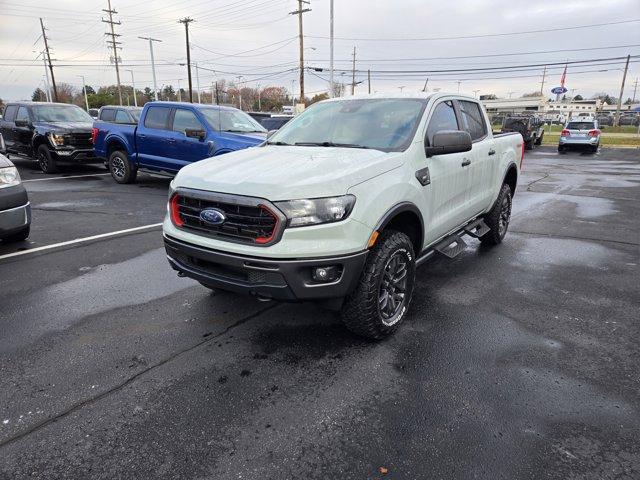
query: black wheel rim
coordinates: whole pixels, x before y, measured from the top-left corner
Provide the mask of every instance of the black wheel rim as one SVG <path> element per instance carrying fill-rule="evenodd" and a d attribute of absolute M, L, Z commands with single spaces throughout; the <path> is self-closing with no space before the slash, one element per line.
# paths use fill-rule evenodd
<path fill-rule="evenodd" d="M 125 174 L 125 167 L 124 160 L 118 156 L 114 156 L 111 161 L 111 168 L 113 175 L 119 178 L 124 178 Z"/>
<path fill-rule="evenodd" d="M 42 170 L 45 171 L 48 169 L 48 159 L 46 154 L 42 152 L 38 152 L 38 162 Z"/>
<path fill-rule="evenodd" d="M 405 255 L 400 252 L 396 252 L 388 261 L 385 266 L 380 286 L 379 295 L 379 310 L 384 324 L 390 326 L 396 323 L 400 318 L 399 314 L 406 303 L 407 297 L 407 284 L 409 269 L 409 262 Z"/>
<path fill-rule="evenodd" d="M 498 224 L 498 233 L 502 238 L 506 233 L 510 219 L 511 207 L 510 197 L 506 194 L 502 201 L 501 206 L 499 219 Z"/>

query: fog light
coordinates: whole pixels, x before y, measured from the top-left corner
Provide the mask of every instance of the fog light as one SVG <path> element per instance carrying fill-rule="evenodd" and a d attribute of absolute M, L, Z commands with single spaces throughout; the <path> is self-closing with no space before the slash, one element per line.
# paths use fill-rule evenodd
<path fill-rule="evenodd" d="M 314 281 L 323 283 L 335 281 L 339 276 L 339 271 L 337 266 L 325 266 L 321 267 L 314 267 L 312 270 L 312 277 Z"/>

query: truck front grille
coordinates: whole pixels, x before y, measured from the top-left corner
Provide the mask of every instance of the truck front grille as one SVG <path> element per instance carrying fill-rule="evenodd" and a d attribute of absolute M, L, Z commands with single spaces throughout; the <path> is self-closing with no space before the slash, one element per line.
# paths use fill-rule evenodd
<path fill-rule="evenodd" d="M 69 145 L 78 148 L 93 148 L 93 145 L 91 141 L 91 132 L 85 133 L 73 133 L 69 135 Z"/>
<path fill-rule="evenodd" d="M 222 199 L 204 198 L 179 192 L 172 199 L 172 221 L 180 228 L 207 235 L 238 242 L 262 245 L 274 242 L 280 222 L 278 215 L 266 205 L 255 202 L 244 204 L 226 201 Z M 225 217 L 224 222 L 219 225 L 213 225 L 201 219 L 200 214 L 206 208 L 213 208 L 223 213 Z"/>

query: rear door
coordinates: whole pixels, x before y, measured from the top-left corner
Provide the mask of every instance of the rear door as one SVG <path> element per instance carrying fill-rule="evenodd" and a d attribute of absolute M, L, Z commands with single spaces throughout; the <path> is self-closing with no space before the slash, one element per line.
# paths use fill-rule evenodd
<path fill-rule="evenodd" d="M 441 155 L 436 155 L 426 158 L 430 183 L 422 187 L 423 203 L 421 210 L 428 213 L 424 215 L 426 228 L 425 235 L 426 243 L 431 243 L 449 232 L 464 222 L 467 215 L 467 187 L 469 180 L 469 167 L 472 152 L 463 152 Z M 436 132 L 446 130 L 461 130 L 453 100 L 442 100 L 433 107 L 427 126 L 424 145 L 430 145 Z"/>
<path fill-rule="evenodd" d="M 166 170 L 168 165 L 172 163 L 171 158 L 172 150 L 170 149 L 171 137 L 170 115 L 172 108 L 167 105 L 155 105 L 148 108 L 136 131 L 136 141 L 139 165 L 159 170 Z"/>
<path fill-rule="evenodd" d="M 457 105 L 462 130 L 466 131 L 470 134 L 473 144 L 472 151 L 467 156 L 471 162 L 467 167 L 468 175 L 466 213 L 466 219 L 472 218 L 485 209 L 489 197 L 492 193 L 493 166 L 497 157 L 495 142 L 489 133 L 482 107 L 476 102 L 464 100 L 457 100 Z"/>
<path fill-rule="evenodd" d="M 14 131 L 15 127 L 14 123 L 15 117 L 17 113 L 18 107 L 17 105 L 9 105 L 5 108 L 3 118 L 0 122 L 0 133 L 2 133 L 6 146 L 8 150 L 14 150 Z"/>

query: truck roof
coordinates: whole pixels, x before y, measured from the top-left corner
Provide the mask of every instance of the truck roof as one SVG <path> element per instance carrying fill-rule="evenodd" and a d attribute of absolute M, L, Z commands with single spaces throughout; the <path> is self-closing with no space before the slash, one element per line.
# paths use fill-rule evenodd
<path fill-rule="evenodd" d="M 338 97 L 326 100 L 324 101 L 343 101 L 365 99 L 425 99 L 446 97 L 450 97 L 452 96 L 457 98 L 479 102 L 479 100 L 468 95 L 449 92 L 409 92 L 403 93 L 399 92 L 395 93 L 390 93 L 358 94 L 352 96 L 342 97 Z"/>
<path fill-rule="evenodd" d="M 191 107 L 198 108 L 217 108 L 223 110 L 237 110 L 237 108 L 228 106 L 220 105 L 202 104 L 185 102 L 169 101 L 154 101 L 152 102 L 147 102 L 147 104 L 152 105 L 159 104 L 173 106 Z"/>

